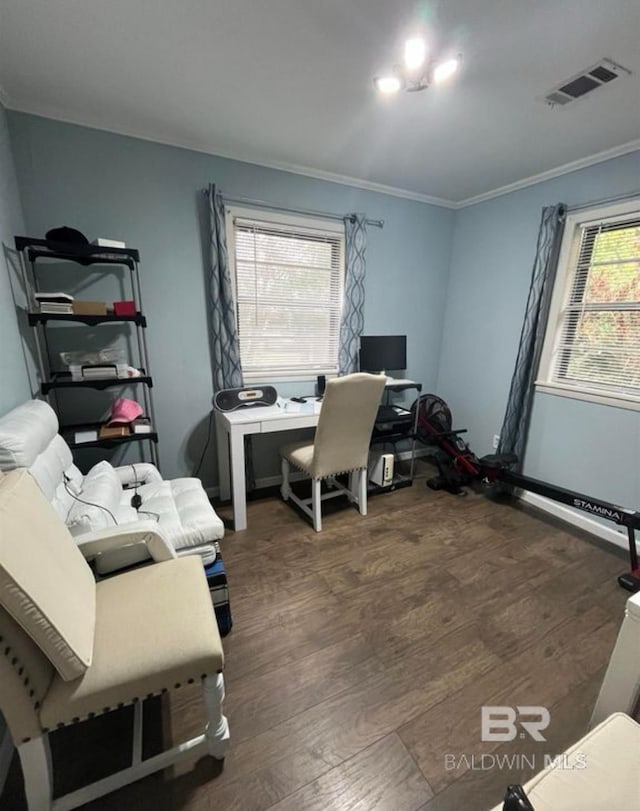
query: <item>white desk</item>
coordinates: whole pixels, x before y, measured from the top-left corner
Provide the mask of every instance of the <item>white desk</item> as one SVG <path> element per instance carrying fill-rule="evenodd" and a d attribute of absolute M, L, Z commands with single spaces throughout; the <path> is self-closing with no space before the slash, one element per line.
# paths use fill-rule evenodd
<path fill-rule="evenodd" d="M 282 401 L 285 406 L 253 406 L 230 412 L 215 411 L 220 497 L 223 502 L 232 498 L 235 532 L 247 529 L 246 498 L 246 481 L 244 439 L 246 435 L 270 433 L 317 427 L 321 403 L 312 399 L 307 405 L 313 405 L 314 413 L 297 410 L 289 410 L 286 406 L 290 401 Z M 392 392 L 416 387 L 415 381 L 387 378 L 386 388 Z"/>
<path fill-rule="evenodd" d="M 290 411 L 281 406 L 254 406 L 231 412 L 215 411 L 216 427 L 220 499 L 226 501 L 232 496 L 233 501 L 234 527 L 236 532 L 247 529 L 244 437 L 248 435 L 286 431 L 312 427 L 316 427 L 319 419 L 320 403 L 316 401 L 311 401 L 315 407 L 313 413 L 294 410 Z"/>

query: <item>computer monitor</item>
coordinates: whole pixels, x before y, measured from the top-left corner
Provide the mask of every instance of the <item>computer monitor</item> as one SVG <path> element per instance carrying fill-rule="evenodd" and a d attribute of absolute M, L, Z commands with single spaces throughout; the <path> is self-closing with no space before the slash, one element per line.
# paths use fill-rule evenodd
<path fill-rule="evenodd" d="M 359 365 L 361 371 L 376 372 L 391 370 L 406 370 L 406 335 L 386 335 L 384 336 L 362 336 L 360 340 L 360 348 Z"/>

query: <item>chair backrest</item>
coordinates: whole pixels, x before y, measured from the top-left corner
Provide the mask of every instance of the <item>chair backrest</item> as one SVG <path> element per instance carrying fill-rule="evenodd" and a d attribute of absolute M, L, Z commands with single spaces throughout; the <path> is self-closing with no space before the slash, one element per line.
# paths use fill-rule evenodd
<path fill-rule="evenodd" d="M 83 675 L 92 661 L 95 625 L 96 593 L 95 581 L 91 571 L 64 524 L 57 515 L 29 473 L 23 468 L 0 476 L 0 606 L 36 644 L 64 680 L 73 680 Z"/>
<path fill-rule="evenodd" d="M 385 376 L 360 373 L 332 379 L 327 382 L 314 442 L 314 451 L 311 471 L 314 478 L 318 478 L 367 467 L 369 444 L 375 419 L 385 386 Z"/>
<path fill-rule="evenodd" d="M 63 475 L 70 479 L 68 486 L 79 490 L 82 484 L 83 476 L 73 462 L 72 453 L 64 439 L 58 433 L 58 420 L 54 411 L 46 402 L 39 400 L 31 400 L 17 407 L 0 418 L 0 471 L 8 471 L 20 468 L 27 468 L 33 476 L 48 500 L 61 518 L 65 520 L 74 502 L 65 485 Z"/>

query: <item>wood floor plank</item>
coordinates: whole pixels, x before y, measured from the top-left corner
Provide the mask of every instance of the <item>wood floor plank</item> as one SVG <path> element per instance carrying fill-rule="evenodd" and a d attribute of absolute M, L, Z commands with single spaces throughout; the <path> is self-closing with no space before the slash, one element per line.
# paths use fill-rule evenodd
<path fill-rule="evenodd" d="M 434 795 L 397 735 L 390 734 L 345 762 L 327 772 L 321 777 L 271 807 L 271 811 L 298 811 L 302 808 L 308 811 L 323 811 L 337 807 L 343 811 L 414 811 Z"/>
<path fill-rule="evenodd" d="M 235 742 L 254 736 L 312 707 L 361 683 L 373 674 L 382 672 L 383 667 L 375 655 L 373 649 L 364 638 L 355 636 L 329 646 L 304 658 L 270 671 L 257 673 L 253 676 L 240 679 L 230 679 L 227 688 L 226 712 L 233 730 Z"/>

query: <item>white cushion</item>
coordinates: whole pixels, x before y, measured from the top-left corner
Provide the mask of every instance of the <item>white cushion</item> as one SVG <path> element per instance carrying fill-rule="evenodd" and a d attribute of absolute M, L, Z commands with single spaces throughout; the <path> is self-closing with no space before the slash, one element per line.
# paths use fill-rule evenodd
<path fill-rule="evenodd" d="M 113 527 L 117 521 L 116 514 L 118 510 L 122 493 L 122 489 L 119 477 L 112 466 L 104 460 L 93 467 L 84 479 L 81 490 L 69 511 L 66 522 L 71 533 L 75 536 L 95 530 Z"/>
<path fill-rule="evenodd" d="M 23 469 L 8 473 L 0 479 L 0 604 L 33 640 L 48 658 L 64 680 L 76 679 L 85 672 L 92 661 L 95 623 L 95 582 L 92 572 L 61 521 L 29 473 Z"/>
<path fill-rule="evenodd" d="M 48 500 L 52 501 L 64 475 L 70 468 L 74 468 L 71 450 L 60 434 L 55 434 L 43 450 L 38 455 L 31 465 L 26 466 L 39 485 Z M 78 479 L 75 473 L 73 477 L 75 486 L 81 485 L 82 473 Z"/>
<path fill-rule="evenodd" d="M 55 412 L 45 401 L 33 400 L 17 407 L 0 419 L 0 470 L 11 470 L 22 467 L 29 468 L 33 465 L 38 455 L 43 452 L 58 432 L 58 422 Z"/>
<path fill-rule="evenodd" d="M 43 702 L 41 718 L 44 727 L 52 728 L 58 723 L 64 723 L 132 701 L 222 671 L 224 656 L 206 579 L 199 559 L 191 558 L 158 563 L 101 581 L 97 585 L 95 654 L 92 665 L 83 678 L 70 685 L 55 679 Z"/>
<path fill-rule="evenodd" d="M 614 713 L 566 751 L 559 767 L 550 766 L 533 777 L 524 787 L 535 811 L 602 811 L 606 809 L 636 809 L 640 807 L 640 725 L 623 713 Z M 501 811 L 501 804 L 492 811 Z"/>
<path fill-rule="evenodd" d="M 199 479 L 193 478 L 181 478 L 149 483 L 137 489 L 142 499 L 140 514 L 144 519 L 154 517 L 141 512 L 146 511 L 158 515 L 163 534 L 171 541 L 177 550 L 199 546 L 222 538 L 224 534 L 224 525 L 213 509 Z M 130 500 L 132 491 L 126 491 L 124 498 Z"/>

